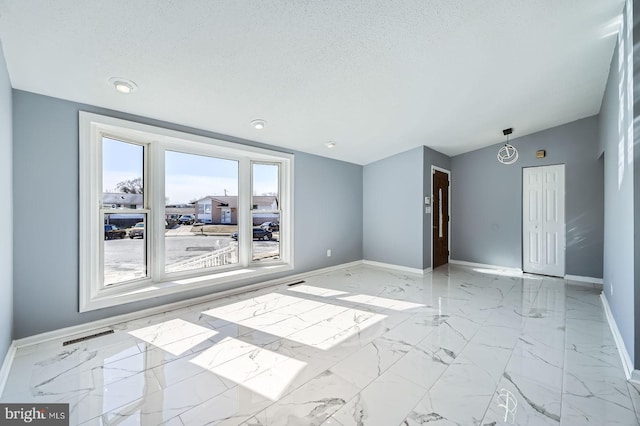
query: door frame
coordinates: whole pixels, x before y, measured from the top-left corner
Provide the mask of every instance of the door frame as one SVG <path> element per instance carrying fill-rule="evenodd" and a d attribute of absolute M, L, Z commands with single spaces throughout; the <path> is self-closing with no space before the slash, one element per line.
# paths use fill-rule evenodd
<path fill-rule="evenodd" d="M 521 270 L 526 273 L 530 273 L 536 275 L 560 277 L 566 276 L 566 258 L 567 236 L 566 207 L 567 188 L 566 181 L 566 163 L 555 163 L 536 166 L 523 166 L 521 170 L 521 183 L 520 187 L 522 200 L 521 201 Z M 563 238 L 564 244 L 562 248 L 563 254 L 562 275 L 549 275 L 542 272 L 525 272 L 525 238 L 524 234 L 525 224 L 525 214 L 524 203 L 525 199 L 524 184 L 524 177 L 525 169 L 541 168 L 546 167 L 554 167 L 556 166 L 562 166 L 563 176 L 563 187 L 562 191 L 563 213 L 562 219 L 563 223 Z"/>
<path fill-rule="evenodd" d="M 434 177 L 435 170 L 448 174 L 448 206 L 449 220 L 451 217 L 451 171 L 431 164 L 430 179 L 430 202 L 428 206 L 431 212 L 429 224 L 429 228 L 431 257 L 431 265 L 429 269 L 433 270 L 434 261 L 433 238 L 433 213 L 433 199 Z M 449 254 L 447 256 L 447 261 L 449 264 L 451 257 L 450 258 L 451 247 L 451 219 L 448 222 L 448 238 L 447 245 Z"/>

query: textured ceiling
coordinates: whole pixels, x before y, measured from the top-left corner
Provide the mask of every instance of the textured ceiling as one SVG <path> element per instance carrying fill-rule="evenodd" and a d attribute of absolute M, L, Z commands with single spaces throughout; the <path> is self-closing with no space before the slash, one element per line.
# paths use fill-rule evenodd
<path fill-rule="evenodd" d="M 0 32 L 13 88 L 81 102 L 361 164 L 365 164 L 423 144 L 451 156 L 503 141 L 502 128 L 514 127 L 514 138 L 598 113 L 603 94 L 623 4 L 622 0 L 317 0 L 224 0 L 108 0 L 0 0 Z M 139 89 L 130 95 L 118 94 L 108 82 L 110 77 L 125 77 L 136 82 Z M 259 132 L 248 124 L 257 117 L 267 121 L 267 127 Z M 324 145 L 331 140 L 338 145 L 329 151 Z"/>

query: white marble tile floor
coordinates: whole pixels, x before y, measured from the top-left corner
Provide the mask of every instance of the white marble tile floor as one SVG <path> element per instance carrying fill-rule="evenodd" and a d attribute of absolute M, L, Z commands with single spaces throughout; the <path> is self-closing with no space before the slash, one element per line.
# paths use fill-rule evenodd
<path fill-rule="evenodd" d="M 0 402 L 70 403 L 70 425 L 161 425 L 324 426 L 503 425 L 637 425 L 640 412 L 640 387 L 626 381 L 619 356 L 596 289 L 572 284 L 561 279 L 528 275 L 511 275 L 485 269 L 447 265 L 423 276 L 361 265 L 308 277 L 303 284 L 268 288 L 114 325 L 115 333 L 63 347 L 60 340 L 18 349 Z"/>

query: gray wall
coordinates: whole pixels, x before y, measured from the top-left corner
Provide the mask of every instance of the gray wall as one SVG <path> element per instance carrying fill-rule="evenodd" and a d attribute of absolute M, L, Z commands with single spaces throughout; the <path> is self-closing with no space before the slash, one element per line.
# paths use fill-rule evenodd
<path fill-rule="evenodd" d="M 452 236 L 451 259 L 516 268 L 522 268 L 522 167 L 565 164 L 566 188 L 566 274 L 602 278 L 603 210 L 603 167 L 598 158 L 598 117 L 594 116 L 509 141 L 519 150 L 519 161 L 512 165 L 501 165 L 495 157 L 503 143 L 453 157 L 452 161 Z M 546 159 L 535 159 L 535 150 L 546 150 Z"/>
<path fill-rule="evenodd" d="M 211 291 L 202 290 L 148 300 L 82 314 L 78 313 L 78 111 L 82 110 L 230 141 L 258 146 L 262 145 L 208 132 L 30 93 L 13 90 L 14 161 L 13 166 L 15 218 L 14 228 L 22 237 L 14 240 L 14 334 L 17 338 L 206 294 Z M 362 217 L 362 166 L 299 153 L 295 153 L 295 194 L 294 209 L 295 231 L 295 273 L 362 259 L 362 238 L 360 222 Z M 326 258 L 326 248 L 333 248 L 333 257 Z M 323 226 L 329 220 L 331 226 Z"/>
<path fill-rule="evenodd" d="M 423 269 L 423 193 L 423 164 L 424 160 L 423 147 L 419 147 L 364 166 L 363 175 L 363 255 L 366 260 L 419 269 Z"/>
<path fill-rule="evenodd" d="M 423 180 L 423 197 L 432 197 L 432 178 L 431 167 L 434 166 L 451 171 L 451 159 L 447 156 L 424 146 L 424 160 L 423 167 L 424 171 Z M 431 268 L 432 264 L 432 215 L 431 213 L 423 215 L 423 269 Z M 425 206 L 423 204 L 423 213 Z"/>
<path fill-rule="evenodd" d="M 623 61 L 619 69 L 619 43 L 616 47 L 611 64 L 609 76 L 600 112 L 601 146 L 604 150 L 605 211 L 604 232 L 604 291 L 619 330 L 631 359 L 634 359 L 634 223 L 633 159 L 628 157 L 628 149 L 633 141 L 628 139 L 627 129 L 632 123 L 633 110 L 629 107 L 627 97 L 633 94 L 627 86 L 626 72 L 628 63 L 627 56 L 632 48 L 630 39 L 623 26 L 622 33 L 626 39 L 623 44 L 628 49 L 623 55 Z M 620 84 L 623 88 L 623 97 L 618 96 Z"/>
<path fill-rule="evenodd" d="M 295 157 L 295 262 L 297 267 L 303 266 L 306 270 L 310 270 L 362 259 L 363 167 L 330 159 L 302 153 L 297 153 Z M 331 249 L 333 256 L 327 257 L 327 249 Z"/>
<path fill-rule="evenodd" d="M 424 196 L 431 196 L 431 166 L 434 165 L 447 170 L 451 169 L 450 158 L 425 146 L 421 147 L 366 165 L 363 172 L 364 189 L 363 246 L 364 259 L 394 265 L 423 270 L 432 266 L 431 249 L 431 214 L 425 213 Z"/>
<path fill-rule="evenodd" d="M 634 230 L 640 229 L 640 189 L 640 149 L 640 53 L 636 51 L 636 46 L 640 46 L 640 1 L 634 0 L 633 5 L 634 22 L 633 31 L 634 60 L 633 67 L 633 88 L 634 148 Z M 635 319 L 634 326 L 634 330 L 640 330 L 640 233 L 634 231 L 634 297 L 635 301 L 634 306 L 634 313 Z M 640 368 L 640 338 L 634 331 L 635 341 L 634 349 L 635 357 L 633 361 L 636 370 Z"/>
<path fill-rule="evenodd" d="M 13 317 L 13 243 L 12 238 L 13 224 L 12 156 L 12 90 L 1 43 L 0 46 L 0 198 L 1 202 L 0 215 L 0 222 L 3 227 L 2 236 L 0 240 L 0 366 L 12 339 Z"/>

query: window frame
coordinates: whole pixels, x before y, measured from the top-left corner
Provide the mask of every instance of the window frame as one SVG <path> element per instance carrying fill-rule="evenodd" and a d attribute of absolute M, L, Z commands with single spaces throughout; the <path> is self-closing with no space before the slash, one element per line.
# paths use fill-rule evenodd
<path fill-rule="evenodd" d="M 250 160 L 250 178 L 251 202 L 249 207 L 250 215 L 251 228 L 254 228 L 254 214 L 277 214 L 280 219 L 282 216 L 282 211 L 280 199 L 280 195 L 282 191 L 282 184 L 284 181 L 282 174 L 282 169 L 279 163 L 260 161 Z M 257 208 L 254 208 L 253 197 L 258 195 L 254 195 L 254 183 L 255 165 L 273 165 L 278 166 L 278 186 L 277 195 L 278 209 L 269 209 L 261 210 Z M 253 249 L 253 238 L 252 236 L 251 255 L 251 261 L 255 263 L 265 264 L 271 261 L 257 260 L 253 260 L 254 256 Z M 280 226 L 279 235 L 279 241 L 282 240 L 283 228 Z M 280 243 L 279 248 L 279 256 L 282 256 L 282 246 Z M 285 238 L 287 232 L 285 229 Z"/>
<path fill-rule="evenodd" d="M 79 311 L 83 312 L 208 287 L 214 288 L 222 284 L 252 284 L 257 277 L 266 276 L 293 269 L 293 172 L 294 155 L 290 154 L 187 133 L 92 113 L 80 111 L 79 120 Z M 237 212 L 239 236 L 238 263 L 219 267 L 177 272 L 165 272 L 164 222 L 165 218 L 165 151 L 172 151 L 238 161 L 238 201 Z M 117 213 L 146 214 L 145 237 L 147 278 L 114 284 L 104 285 L 104 225 L 104 214 L 115 213 L 116 209 L 105 208 L 102 204 L 102 137 L 106 137 L 144 146 L 143 169 L 144 209 L 117 209 Z M 279 203 L 281 235 L 279 239 L 280 256 L 278 260 L 252 261 L 252 171 L 254 163 L 279 164 Z"/>
<path fill-rule="evenodd" d="M 146 232 L 151 214 L 151 209 L 149 203 L 149 197 L 147 194 L 146 187 L 149 174 L 148 172 L 149 156 L 148 144 L 135 141 L 122 140 L 122 137 L 115 137 L 110 134 L 103 134 L 101 138 L 107 137 L 113 140 L 139 146 L 143 148 L 142 180 L 143 184 L 142 204 L 142 208 L 121 207 L 111 208 L 107 208 L 104 206 L 101 193 L 99 199 L 100 204 L 98 220 L 102 222 L 106 214 L 142 214 L 145 218 L 145 246 L 144 248 L 146 272 L 144 278 L 131 280 L 110 284 L 108 288 L 120 286 L 125 286 L 134 283 L 148 282 L 150 278 L 149 258 L 150 256 L 150 243 L 146 236 Z M 101 182 L 102 160 L 102 142 L 97 146 L 98 165 L 95 169 L 98 173 L 97 180 L 99 187 Z M 101 243 L 99 247 L 99 259 L 104 259 L 104 233 L 100 237 Z M 103 279 L 105 274 L 102 274 Z"/>

